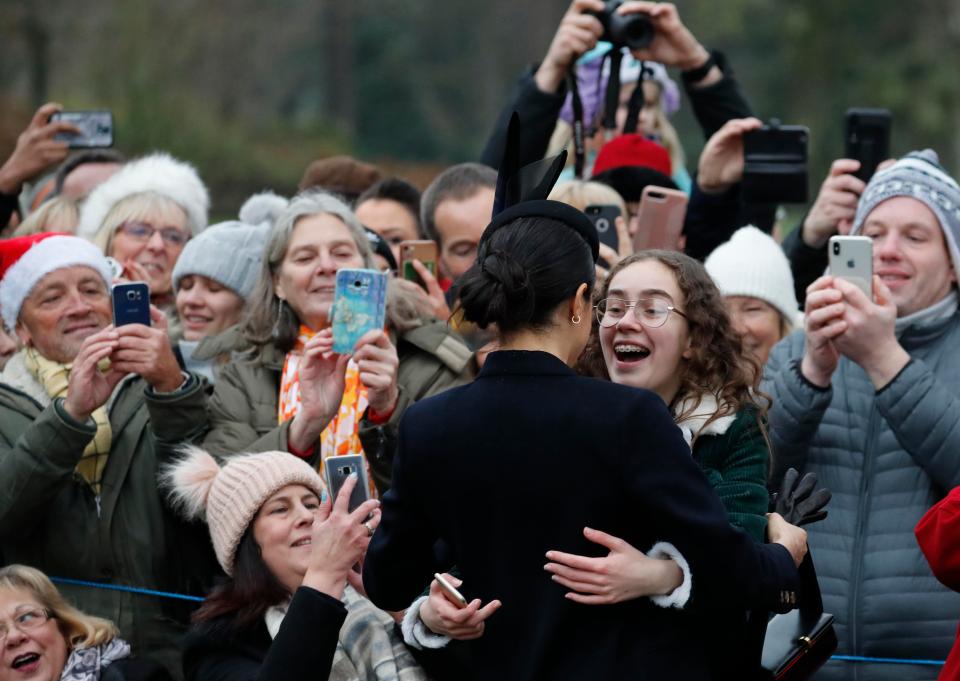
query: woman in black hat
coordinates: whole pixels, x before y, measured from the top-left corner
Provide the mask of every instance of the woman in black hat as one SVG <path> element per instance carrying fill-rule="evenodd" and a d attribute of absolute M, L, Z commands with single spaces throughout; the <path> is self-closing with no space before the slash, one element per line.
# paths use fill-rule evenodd
<path fill-rule="evenodd" d="M 461 280 L 461 305 L 466 318 L 483 327 L 496 324 L 501 349 L 491 354 L 475 382 L 410 407 L 401 426 L 392 490 L 384 497 L 382 525 L 370 544 L 363 579 L 371 599 L 384 609 L 401 610 L 426 586 L 432 573 L 457 563 L 467 597 L 503 602 L 486 624 L 483 636 L 471 642 L 479 678 L 513 679 L 656 678 L 709 678 L 702 643 L 684 636 L 684 609 L 764 602 L 773 582 L 791 573 L 805 551 L 804 531 L 784 527 L 774 519 L 771 538 L 785 546 L 761 545 L 729 526 L 725 509 L 695 464 L 664 403 L 654 393 L 577 376 L 571 368 L 587 341 L 598 244 L 595 228 L 582 213 L 561 203 L 537 200 L 517 204 L 496 216 L 481 240 L 476 264 Z M 547 549 L 597 556 L 597 546 L 584 539 L 584 527 L 600 529 L 642 547 L 650 559 L 638 567 L 649 580 L 648 598 L 597 608 L 573 603 L 543 569 Z M 772 611 L 790 609 L 788 592 L 765 602 Z"/>

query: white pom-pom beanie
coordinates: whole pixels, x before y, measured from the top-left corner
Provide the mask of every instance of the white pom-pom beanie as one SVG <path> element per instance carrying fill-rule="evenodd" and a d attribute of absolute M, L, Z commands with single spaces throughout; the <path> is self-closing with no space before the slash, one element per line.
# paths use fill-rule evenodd
<path fill-rule="evenodd" d="M 0 308 L 5 326 L 12 332 L 15 328 L 23 302 L 42 279 L 51 272 L 68 267 L 85 266 L 94 270 L 102 277 L 108 291 L 111 285 L 112 275 L 109 263 L 98 248 L 88 241 L 74 236 L 51 233 L 42 233 L 34 235 L 0 241 Z"/>
<path fill-rule="evenodd" d="M 724 296 L 746 296 L 761 299 L 774 307 L 795 327 L 802 323 L 802 314 L 797 303 L 792 272 L 788 261 L 781 247 L 772 237 L 753 226 L 746 226 L 736 231 L 730 239 L 716 248 L 705 261 L 705 268 Z"/>
<path fill-rule="evenodd" d="M 208 192 L 194 167 L 165 153 L 156 153 L 128 162 L 120 170 L 93 190 L 83 204 L 77 229 L 77 236 L 93 240 L 113 206 L 127 197 L 146 192 L 153 192 L 169 199 L 181 207 L 186 214 L 191 232 L 195 236 L 206 228 L 208 220 L 209 198 Z"/>
<path fill-rule="evenodd" d="M 290 484 L 301 484 L 321 496 L 324 488 L 318 473 L 306 462 L 287 452 L 273 451 L 233 456 L 221 467 L 209 453 L 197 447 L 187 446 L 184 450 L 184 457 L 167 468 L 163 475 L 164 484 L 169 488 L 172 501 L 187 518 L 205 517 L 218 561 L 228 575 L 232 575 L 238 544 L 261 506 L 277 491 Z"/>

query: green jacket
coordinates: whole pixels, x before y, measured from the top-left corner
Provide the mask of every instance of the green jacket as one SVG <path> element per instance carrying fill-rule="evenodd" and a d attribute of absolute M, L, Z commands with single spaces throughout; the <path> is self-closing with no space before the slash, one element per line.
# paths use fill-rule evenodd
<path fill-rule="evenodd" d="M 740 410 L 732 421 L 703 433 L 694 441 L 693 456 L 720 497 L 727 511 L 731 524 L 744 530 L 759 542 L 765 542 L 766 518 L 769 500 L 766 482 L 769 465 L 769 448 L 756 420 L 756 412 L 751 409 Z"/>
<path fill-rule="evenodd" d="M 443 323 L 436 320 L 398 335 L 391 332 L 391 340 L 396 346 L 399 359 L 398 384 L 399 396 L 396 408 L 388 422 L 379 426 L 370 423 L 364 414 L 360 428 L 360 438 L 380 494 L 389 489 L 399 421 L 408 406 L 416 401 L 469 381 L 475 373 L 473 354 L 460 338 Z M 270 344 L 263 347 L 258 357 L 251 359 L 238 358 L 221 368 L 210 404 L 210 430 L 203 445 L 214 454 L 227 455 L 234 453 L 273 450 L 288 451 L 288 422 L 278 426 L 278 400 L 285 353 Z M 247 345 L 235 327 L 202 343 L 193 357 L 200 359 L 217 356 L 226 352 L 242 352 Z M 315 454 L 312 464 L 318 464 Z"/>
<path fill-rule="evenodd" d="M 0 377 L 0 553 L 3 564 L 20 563 L 40 569 L 49 576 L 161 590 L 198 593 L 202 586 L 191 578 L 215 565 L 203 526 L 182 524 L 164 505 L 157 481 L 158 468 L 173 454 L 175 444 L 201 436 L 206 422 L 201 382 L 192 376 L 180 390 L 167 396 L 154 393 L 138 375 L 124 378 L 107 404 L 112 428 L 112 446 L 104 474 L 100 499 L 74 469 L 96 429 L 92 421 L 77 423 L 61 408 L 59 400 L 52 402 L 26 369 L 21 353 L 11 358 Z M 136 653 L 149 654 L 179 674 L 179 658 L 175 642 L 185 629 L 185 614 L 177 602 L 112 590 L 58 584 L 63 594 L 84 612 L 113 620 Z"/>

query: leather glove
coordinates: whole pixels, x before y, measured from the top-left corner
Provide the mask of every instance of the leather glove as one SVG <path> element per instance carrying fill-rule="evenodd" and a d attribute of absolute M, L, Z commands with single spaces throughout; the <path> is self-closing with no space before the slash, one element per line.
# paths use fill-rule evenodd
<path fill-rule="evenodd" d="M 798 471 L 790 467 L 784 476 L 779 494 L 775 496 L 775 511 L 784 517 L 790 523 L 797 526 L 801 526 L 822 520 L 828 516 L 825 508 L 832 496 L 830 491 L 824 487 L 817 488 L 818 480 L 816 474 L 810 472 L 801 477 Z"/>

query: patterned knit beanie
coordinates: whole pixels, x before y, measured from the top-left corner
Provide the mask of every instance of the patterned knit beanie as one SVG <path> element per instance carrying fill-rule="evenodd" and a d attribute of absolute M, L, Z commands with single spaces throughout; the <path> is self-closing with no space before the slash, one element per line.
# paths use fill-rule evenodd
<path fill-rule="evenodd" d="M 960 186 L 941 166 L 936 152 L 927 149 L 909 153 L 891 166 L 875 174 L 868 184 L 859 202 L 851 234 L 858 234 L 870 213 L 882 202 L 890 198 L 901 196 L 911 197 L 925 204 L 936 216 L 942 229 L 954 269 L 960 280 L 960 250 L 957 245 L 960 240 Z"/>
<path fill-rule="evenodd" d="M 321 496 L 324 488 L 318 473 L 304 461 L 286 452 L 275 451 L 231 456 L 222 468 L 211 454 L 197 447 L 187 446 L 181 459 L 167 468 L 162 475 L 164 485 L 169 489 L 172 502 L 187 519 L 205 518 L 209 528 L 212 543 L 219 563 L 228 575 L 232 575 L 238 544 L 262 505 L 277 491 L 290 484 L 301 484 Z"/>
<path fill-rule="evenodd" d="M 802 317 L 796 298 L 793 278 L 789 262 L 780 246 L 772 237 L 753 226 L 746 226 L 736 231 L 730 239 L 716 248 L 705 261 L 704 266 L 723 296 L 747 296 L 763 300 L 778 310 L 794 328 L 798 326 Z"/>

